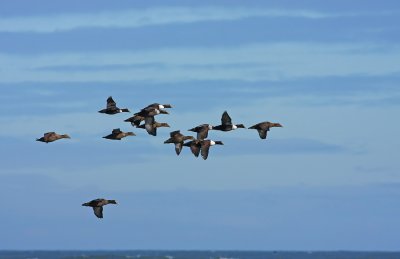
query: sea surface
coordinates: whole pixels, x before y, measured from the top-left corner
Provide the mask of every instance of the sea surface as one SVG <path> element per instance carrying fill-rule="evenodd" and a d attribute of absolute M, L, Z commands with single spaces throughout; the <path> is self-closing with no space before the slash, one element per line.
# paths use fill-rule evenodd
<path fill-rule="evenodd" d="M 133 250 L 131 251 L 0 251 L 0 259 L 86 259 L 120 259 L 124 258 L 157 259 L 400 259 L 400 252 L 344 252 L 340 251 L 330 252 L 296 252 L 274 251 L 145 251 Z"/>

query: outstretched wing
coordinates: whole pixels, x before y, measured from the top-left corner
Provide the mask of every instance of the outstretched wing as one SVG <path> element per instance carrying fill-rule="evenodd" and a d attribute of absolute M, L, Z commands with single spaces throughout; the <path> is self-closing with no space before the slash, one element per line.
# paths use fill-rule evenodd
<path fill-rule="evenodd" d="M 176 131 L 170 132 L 170 137 L 172 138 L 177 135 L 180 134 L 180 130 L 178 130 Z"/>
<path fill-rule="evenodd" d="M 103 218 L 103 207 L 99 206 L 100 207 L 93 207 L 94 214 L 99 218 Z"/>
<path fill-rule="evenodd" d="M 203 139 L 207 138 L 208 134 L 208 126 L 206 127 L 202 127 L 201 130 L 200 129 L 197 133 L 197 139 L 203 140 Z"/>
<path fill-rule="evenodd" d="M 259 129 L 257 130 L 261 139 L 266 139 L 267 135 L 267 130 L 263 129 Z"/>
<path fill-rule="evenodd" d="M 53 132 L 46 132 L 48 133 L 44 133 L 44 137 L 48 137 L 57 133 Z"/>
<path fill-rule="evenodd" d="M 190 146 L 191 152 L 197 157 L 199 156 L 200 150 L 200 145 L 198 144 L 192 143 Z"/>
<path fill-rule="evenodd" d="M 203 141 L 201 145 L 201 155 L 204 160 L 206 160 L 207 159 L 210 147 L 210 141 Z"/>
<path fill-rule="evenodd" d="M 179 142 L 180 143 L 175 143 L 175 150 L 177 155 L 179 155 L 182 149 L 183 143 Z"/>
<path fill-rule="evenodd" d="M 231 118 L 227 112 L 228 111 L 225 111 L 222 116 L 221 119 L 221 124 L 224 125 L 232 125 L 232 123 Z"/>
<path fill-rule="evenodd" d="M 148 116 L 146 117 L 145 118 L 145 124 L 144 126 L 147 132 L 151 135 L 156 136 L 156 127 L 154 125 L 155 121 L 154 116 Z"/>
<path fill-rule="evenodd" d="M 121 133 L 123 132 L 119 129 L 121 128 L 116 128 L 118 129 L 113 129 L 112 132 L 113 135 L 116 135 Z"/>
<path fill-rule="evenodd" d="M 110 97 L 112 96 L 108 97 L 107 102 L 107 109 L 111 109 L 116 108 L 116 104 L 112 97 Z"/>

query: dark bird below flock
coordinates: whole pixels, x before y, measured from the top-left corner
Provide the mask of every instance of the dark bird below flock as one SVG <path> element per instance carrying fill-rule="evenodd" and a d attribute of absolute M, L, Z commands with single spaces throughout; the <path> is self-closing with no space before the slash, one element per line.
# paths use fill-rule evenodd
<path fill-rule="evenodd" d="M 197 133 L 197 138 L 190 136 L 185 136 L 178 130 L 170 132 L 170 138 L 164 141 L 165 145 L 171 143 L 175 145 L 175 151 L 178 156 L 180 154 L 183 146 L 189 147 L 194 156 L 198 157 L 201 153 L 201 157 L 205 160 L 208 158 L 210 147 L 216 145 L 224 145 L 223 141 L 215 141 L 207 138 L 210 130 L 217 130 L 226 132 L 241 128 L 245 128 L 244 124 L 233 124 L 232 120 L 227 111 L 224 111 L 221 117 L 221 125 L 213 126 L 209 124 L 202 124 L 188 130 Z M 147 133 L 154 136 L 157 136 L 157 128 L 164 127 L 170 127 L 168 123 L 155 122 L 155 116 L 162 114 L 170 114 L 164 109 L 173 107 L 169 104 L 165 104 L 153 103 L 140 110 L 131 117 L 125 120 L 125 122 L 130 122 L 134 127 L 146 129 Z M 100 199 L 96 199 L 89 202 L 83 203 L 82 206 L 87 206 L 92 207 L 95 215 L 99 218 L 103 218 L 103 206 L 109 204 L 117 204 L 115 200 Z M 256 129 L 261 139 L 266 139 L 268 131 L 273 127 L 284 127 L 279 123 L 275 123 L 264 121 L 249 127 L 249 129 Z M 121 109 L 116 106 L 116 103 L 111 96 L 107 98 L 107 107 L 98 112 L 111 115 L 124 112 L 130 112 L 127 108 Z M 35 140 L 47 143 L 55 141 L 64 138 L 71 138 L 66 134 L 58 134 L 54 132 L 46 132 L 44 136 Z M 113 140 L 120 140 L 125 137 L 130 136 L 135 136 L 134 132 L 123 132 L 118 128 L 114 128 L 112 133 L 102 138 Z M 141 124 L 142 120 L 145 123 Z"/>
<path fill-rule="evenodd" d="M 70 138 L 70 136 L 66 134 L 58 134 L 54 132 L 46 132 L 48 133 L 44 133 L 44 136 L 38 139 L 35 140 L 38 141 L 47 143 L 55 141 L 61 139 L 66 138 Z"/>
<path fill-rule="evenodd" d="M 92 207 L 95 215 L 99 218 L 103 218 L 103 206 L 104 206 L 108 204 L 116 204 L 118 203 L 114 200 L 110 200 L 99 198 L 100 199 L 96 199 L 89 202 L 83 203 L 82 206 L 85 206 Z"/>
<path fill-rule="evenodd" d="M 103 138 L 113 140 L 120 140 L 125 137 L 130 136 L 134 136 L 136 135 L 132 132 L 122 132 L 118 127 L 117 129 L 113 129 L 111 134 L 108 135 L 103 137 Z"/>

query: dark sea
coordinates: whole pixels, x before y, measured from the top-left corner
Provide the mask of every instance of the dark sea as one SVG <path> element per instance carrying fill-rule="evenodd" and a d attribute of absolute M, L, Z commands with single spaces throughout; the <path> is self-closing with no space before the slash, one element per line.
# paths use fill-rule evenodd
<path fill-rule="evenodd" d="M 146 251 L 134 250 L 132 251 L 0 251 L 0 259 L 82 259 L 119 259 L 126 258 L 157 259 L 400 259 L 400 252 L 343 252 L 339 251 L 333 252 L 296 252 L 274 251 Z"/>

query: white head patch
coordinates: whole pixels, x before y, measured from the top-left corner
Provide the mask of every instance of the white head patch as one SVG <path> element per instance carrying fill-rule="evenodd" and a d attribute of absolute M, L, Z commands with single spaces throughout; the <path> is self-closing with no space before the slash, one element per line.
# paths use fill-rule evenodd
<path fill-rule="evenodd" d="M 212 145 L 212 146 L 216 144 L 215 141 L 211 140 L 210 141 L 210 145 Z"/>
<path fill-rule="evenodd" d="M 233 124 L 232 127 L 232 129 L 237 129 L 237 126 Z"/>
<path fill-rule="evenodd" d="M 161 109 L 162 109 L 166 108 L 162 105 L 159 105 L 160 110 Z"/>
<path fill-rule="evenodd" d="M 211 129 L 214 127 L 212 125 L 208 125 L 208 129 L 212 130 Z"/>

